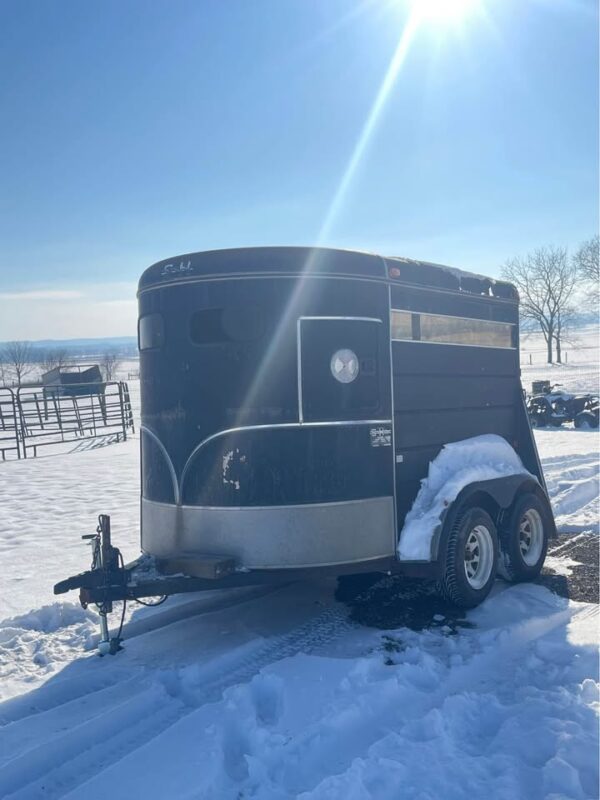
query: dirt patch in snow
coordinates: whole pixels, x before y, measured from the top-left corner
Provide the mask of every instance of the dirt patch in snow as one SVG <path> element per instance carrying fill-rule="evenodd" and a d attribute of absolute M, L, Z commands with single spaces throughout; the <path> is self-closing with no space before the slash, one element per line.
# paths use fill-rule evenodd
<path fill-rule="evenodd" d="M 369 575 L 343 580 L 338 587 L 336 598 L 346 604 L 350 610 L 350 618 L 359 624 L 384 630 L 391 630 L 405 627 L 415 631 L 433 628 L 438 628 L 444 633 L 453 634 L 462 628 L 474 626 L 466 620 L 465 613 L 444 601 L 436 592 L 434 583 L 399 576 L 385 577 L 373 584 L 375 578 L 371 578 L 369 587 Z"/>
<path fill-rule="evenodd" d="M 447 603 L 437 595 L 434 583 L 397 576 L 381 578 L 375 575 L 360 575 L 346 578 L 341 581 L 336 592 L 336 598 L 348 606 L 351 620 L 363 625 L 384 630 L 392 630 L 405 627 L 418 632 L 427 629 L 441 629 L 444 633 L 453 634 L 463 628 L 473 626 L 467 621 L 465 613 Z M 550 546 L 548 555 L 552 557 L 552 562 L 564 562 L 568 567 L 559 574 L 552 568 L 546 566 L 537 582 L 559 596 L 578 601 L 598 604 L 599 600 L 599 555 L 600 539 L 594 534 L 566 534 L 558 537 Z"/>

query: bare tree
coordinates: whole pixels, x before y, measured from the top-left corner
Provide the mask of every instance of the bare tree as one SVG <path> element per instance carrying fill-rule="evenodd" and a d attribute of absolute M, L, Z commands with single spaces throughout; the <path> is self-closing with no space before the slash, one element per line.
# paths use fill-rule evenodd
<path fill-rule="evenodd" d="M 597 235 L 582 243 L 573 258 L 574 265 L 580 277 L 588 284 L 589 290 L 588 296 L 593 306 L 596 306 L 600 300 L 600 237 Z"/>
<path fill-rule="evenodd" d="M 49 348 L 42 351 L 39 360 L 40 365 L 43 371 L 47 372 L 55 368 L 60 368 L 66 365 L 68 361 L 68 351 L 64 348 Z"/>
<path fill-rule="evenodd" d="M 112 381 L 116 376 L 117 371 L 120 365 L 120 360 L 117 353 L 108 351 L 101 358 L 101 367 L 105 381 Z"/>
<path fill-rule="evenodd" d="M 547 361 L 552 364 L 555 344 L 558 364 L 562 359 L 562 344 L 573 310 L 570 304 L 575 291 L 577 280 L 577 271 L 573 262 L 568 258 L 566 248 L 544 247 L 536 250 L 522 258 L 514 258 L 508 261 L 502 269 L 502 275 L 517 287 L 520 297 L 520 310 L 523 320 L 534 322 L 541 330 L 547 346 Z"/>
<path fill-rule="evenodd" d="M 11 341 L 5 343 L 0 350 L 0 360 L 14 373 L 18 386 L 21 387 L 22 379 L 34 369 L 31 343 L 26 341 Z"/>

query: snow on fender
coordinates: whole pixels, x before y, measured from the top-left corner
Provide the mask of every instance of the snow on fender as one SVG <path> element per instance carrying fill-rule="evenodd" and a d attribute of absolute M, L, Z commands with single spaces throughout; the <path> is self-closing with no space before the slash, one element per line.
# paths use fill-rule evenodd
<path fill-rule="evenodd" d="M 398 542 L 398 557 L 404 561 L 430 561 L 432 540 L 443 513 L 465 487 L 475 482 L 516 475 L 532 476 L 525 468 L 516 452 L 505 439 L 495 434 L 485 434 L 445 445 L 437 456 L 429 465 L 427 477 L 421 481 L 421 487 L 407 516 Z"/>

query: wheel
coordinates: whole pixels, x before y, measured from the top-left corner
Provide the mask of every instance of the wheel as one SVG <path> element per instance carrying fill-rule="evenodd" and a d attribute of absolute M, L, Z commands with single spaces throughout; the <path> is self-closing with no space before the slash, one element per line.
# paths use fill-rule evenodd
<path fill-rule="evenodd" d="M 479 605 L 488 595 L 493 585 L 496 575 L 498 548 L 498 540 L 495 524 L 487 512 L 480 507 L 467 507 L 458 512 L 448 535 L 444 572 L 439 584 L 439 589 L 443 597 L 456 606 L 466 609 Z"/>
<path fill-rule="evenodd" d="M 575 416 L 574 423 L 575 427 L 579 429 L 598 429 L 598 417 L 593 413 L 589 411 L 583 411 Z"/>
<path fill-rule="evenodd" d="M 551 526 L 549 506 L 533 493 L 527 493 L 516 498 L 506 523 L 500 527 L 500 540 L 501 552 L 499 562 L 499 573 L 510 582 L 518 582 L 531 581 L 539 575 L 545 559 L 548 543 L 548 533 Z"/>
<path fill-rule="evenodd" d="M 557 399 L 552 404 L 552 409 L 554 414 L 559 415 L 563 417 L 568 417 L 568 410 L 566 405 L 563 400 Z"/>

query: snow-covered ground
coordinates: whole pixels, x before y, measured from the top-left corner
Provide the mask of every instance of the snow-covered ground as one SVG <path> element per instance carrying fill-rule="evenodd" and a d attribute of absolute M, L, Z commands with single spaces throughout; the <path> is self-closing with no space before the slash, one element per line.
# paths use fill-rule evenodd
<path fill-rule="evenodd" d="M 552 384 L 558 384 L 570 392 L 589 392 L 598 393 L 600 376 L 600 327 L 590 325 L 573 331 L 563 345 L 563 363 L 547 365 L 546 346 L 540 333 L 521 333 L 521 361 L 524 388 L 530 393 L 532 380 L 550 380 Z"/>
<path fill-rule="evenodd" d="M 351 621 L 347 607 L 335 601 L 333 582 L 264 587 L 175 598 L 157 609 L 129 608 L 125 629 L 126 647 L 117 657 L 100 659 L 92 653 L 98 630 L 95 613 L 81 609 L 73 596 L 53 597 L 53 582 L 88 567 L 90 553 L 79 535 L 93 532 L 98 512 L 111 512 L 115 539 L 127 560 L 138 555 L 138 438 L 93 450 L 0 464 L 0 726 L 0 798 L 270 798 L 420 798 L 584 799 L 598 797 L 598 607 L 560 597 L 539 585 L 508 586 L 498 580 L 492 596 L 457 627 L 437 614 L 424 629 L 377 630 Z M 598 532 L 598 434 L 566 428 L 535 432 L 559 529 L 575 537 Z M 579 362 L 569 348 L 569 367 L 555 368 L 567 389 L 598 390 L 597 334 L 594 330 Z M 576 564 L 559 546 L 548 559 L 556 573 L 568 576 Z M 549 374 L 542 364 L 529 367 L 524 353 L 524 384 Z"/>

